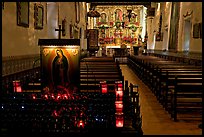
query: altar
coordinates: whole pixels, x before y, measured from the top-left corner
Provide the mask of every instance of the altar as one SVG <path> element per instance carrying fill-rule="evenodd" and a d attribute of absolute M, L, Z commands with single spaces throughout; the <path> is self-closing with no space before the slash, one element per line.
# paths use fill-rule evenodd
<path fill-rule="evenodd" d="M 98 8 L 97 11 L 103 11 L 99 13 L 101 16 L 95 20 L 95 26 L 99 31 L 99 37 L 98 35 L 99 42 L 98 44 L 100 48 L 98 52 L 102 52 L 103 56 L 105 53 L 107 56 L 111 56 L 115 55 L 119 53 L 122 55 L 126 55 L 131 53 L 129 52 L 133 52 L 133 46 L 141 46 L 141 41 L 142 41 L 141 37 L 142 31 L 143 26 L 141 26 L 139 10 L 132 10 L 127 12 L 127 9 L 129 9 L 129 7 L 111 7 L 111 5 L 108 11 Z M 122 45 L 126 45 L 125 49 L 124 47 L 123 49 Z"/>

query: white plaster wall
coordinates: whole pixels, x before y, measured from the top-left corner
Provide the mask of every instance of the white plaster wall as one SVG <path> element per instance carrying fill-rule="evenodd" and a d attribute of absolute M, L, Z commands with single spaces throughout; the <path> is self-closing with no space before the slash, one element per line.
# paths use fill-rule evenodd
<path fill-rule="evenodd" d="M 180 16 L 179 25 L 179 32 L 178 47 L 178 51 L 183 51 L 184 37 L 184 20 L 187 19 L 182 16 L 185 15 L 186 15 L 187 11 L 189 14 L 192 10 L 193 11 L 192 15 L 186 18 L 189 18 L 192 25 L 191 27 L 190 42 L 189 51 L 192 52 L 198 52 L 202 53 L 202 39 L 194 39 L 193 36 L 193 26 L 195 23 L 199 23 L 202 22 L 202 2 L 181 2 Z"/>
<path fill-rule="evenodd" d="M 81 28 L 81 32 L 80 44 L 83 49 L 87 49 L 87 48 L 86 44 L 87 45 L 86 41 L 84 34 L 85 29 L 86 31 L 86 15 L 87 11 L 86 6 L 86 2 L 79 2 L 80 16 L 80 21 L 77 25 L 76 20 L 75 3 L 76 2 L 59 2 L 59 16 L 60 14 L 59 19 L 60 20 L 59 23 L 62 24 L 62 21 L 65 17 L 66 19 L 66 36 L 62 36 L 62 38 L 67 39 L 71 38 L 70 37 L 70 24 L 75 25 L 79 26 L 77 27 L 80 28 Z M 78 29 L 78 33 L 80 36 L 79 30 L 80 32 L 80 29 Z"/>
<path fill-rule="evenodd" d="M 169 40 L 170 30 L 170 22 L 171 12 L 171 8 L 172 2 L 160 2 L 160 7 L 157 3 L 155 18 L 154 19 L 156 23 L 153 25 L 155 25 L 155 29 L 158 33 L 159 29 L 159 27 L 160 13 L 162 13 L 162 22 L 161 31 L 163 34 L 163 40 L 161 41 L 155 41 L 155 50 L 161 50 L 168 49 Z"/>
<path fill-rule="evenodd" d="M 155 36 L 154 31 L 153 33 L 155 26 L 154 28 L 155 20 L 153 18 L 149 17 L 147 17 L 147 30 L 148 36 L 147 45 L 147 49 L 154 49 L 155 47 Z"/>
<path fill-rule="evenodd" d="M 58 39 L 59 35 L 59 32 L 54 30 L 57 28 L 58 28 L 59 23 L 58 21 L 58 17 L 59 19 L 58 14 L 59 6 L 57 2 L 48 2 L 47 5 L 47 28 L 48 38 L 53 39 Z"/>
<path fill-rule="evenodd" d="M 2 56 L 16 56 L 21 55 L 40 54 L 40 49 L 38 45 L 38 39 L 49 39 L 58 38 L 58 32 L 55 31 L 55 28 L 58 28 L 58 20 L 59 18 L 59 23 L 60 25 L 62 23 L 62 19 L 66 18 L 67 27 L 66 36 L 61 38 L 70 38 L 69 27 L 69 25 L 72 21 L 73 26 L 76 21 L 75 20 L 75 6 L 74 2 L 51 2 L 53 6 L 53 8 L 51 12 L 52 16 L 48 14 L 47 13 L 47 3 L 45 2 L 40 2 L 44 7 L 44 15 L 43 26 L 44 26 L 42 30 L 38 30 L 34 29 L 34 6 L 35 2 L 30 2 L 29 15 L 29 28 L 26 28 L 21 26 L 17 26 L 16 6 L 16 2 L 5 2 L 4 4 L 4 8 L 2 11 Z M 85 16 L 86 12 L 85 11 L 86 6 L 85 2 L 80 2 L 80 21 L 78 25 L 79 28 L 82 27 L 82 35 L 81 42 L 81 46 L 86 47 L 86 39 L 84 39 L 84 30 L 86 29 Z"/>
<path fill-rule="evenodd" d="M 163 23 L 162 27 L 163 33 L 163 44 L 162 42 L 163 46 L 162 46 L 163 48 L 164 49 L 168 49 L 169 42 L 170 28 L 170 24 L 171 10 L 172 2 L 164 2 L 163 7 L 163 20 L 162 25 Z"/>
<path fill-rule="evenodd" d="M 4 8 L 2 11 L 2 56 L 10 56 L 23 55 L 34 54 L 38 54 L 40 53 L 40 49 L 38 45 L 38 39 L 41 38 L 47 38 L 47 27 L 45 19 L 45 13 L 44 16 L 44 26 L 42 30 L 38 30 L 34 29 L 34 2 L 30 2 L 29 19 L 29 28 L 26 28 L 21 26 L 17 26 L 16 6 L 16 2 L 5 2 L 4 4 Z M 45 1 L 40 3 L 44 5 L 44 10 L 46 5 Z"/>

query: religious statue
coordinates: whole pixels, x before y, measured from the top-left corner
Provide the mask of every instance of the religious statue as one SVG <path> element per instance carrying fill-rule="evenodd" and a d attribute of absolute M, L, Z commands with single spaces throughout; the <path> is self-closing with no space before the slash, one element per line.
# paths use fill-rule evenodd
<path fill-rule="evenodd" d="M 64 86 L 68 85 L 68 64 L 69 66 L 67 58 L 64 55 L 62 49 L 57 49 L 56 52 L 56 56 L 53 61 L 52 68 L 52 75 L 54 86 L 55 89 L 59 87 L 58 86 L 66 87 Z"/>
<path fill-rule="evenodd" d="M 122 21 L 123 19 L 123 14 L 121 10 L 120 9 L 116 9 L 115 16 L 115 21 Z"/>
<path fill-rule="evenodd" d="M 101 22 L 105 23 L 106 21 L 106 15 L 107 14 L 103 13 L 101 15 Z"/>

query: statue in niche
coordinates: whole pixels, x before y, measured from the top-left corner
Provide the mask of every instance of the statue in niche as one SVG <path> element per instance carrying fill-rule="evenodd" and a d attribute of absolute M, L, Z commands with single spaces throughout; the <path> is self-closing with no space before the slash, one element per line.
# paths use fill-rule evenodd
<path fill-rule="evenodd" d="M 133 22 L 131 23 L 136 22 L 136 17 L 137 15 L 135 13 L 131 13 L 131 14 L 130 22 Z"/>
<path fill-rule="evenodd" d="M 105 23 L 106 21 L 106 15 L 107 14 L 103 13 L 101 15 L 101 22 Z"/>
<path fill-rule="evenodd" d="M 122 21 L 123 19 L 123 14 L 121 10 L 120 9 L 116 9 L 115 14 L 115 21 Z"/>

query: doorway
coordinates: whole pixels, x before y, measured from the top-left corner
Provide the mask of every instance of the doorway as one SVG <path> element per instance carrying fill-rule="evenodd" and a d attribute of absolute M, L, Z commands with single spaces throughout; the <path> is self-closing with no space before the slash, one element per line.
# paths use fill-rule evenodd
<path fill-rule="evenodd" d="M 184 40 L 183 51 L 188 52 L 189 51 L 190 41 L 191 26 L 191 24 L 190 20 L 185 20 L 184 23 Z"/>

